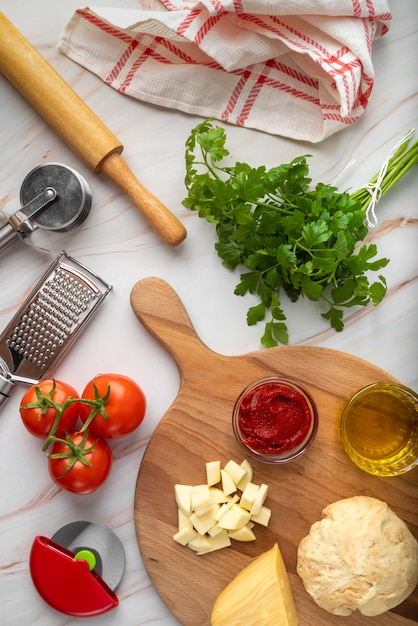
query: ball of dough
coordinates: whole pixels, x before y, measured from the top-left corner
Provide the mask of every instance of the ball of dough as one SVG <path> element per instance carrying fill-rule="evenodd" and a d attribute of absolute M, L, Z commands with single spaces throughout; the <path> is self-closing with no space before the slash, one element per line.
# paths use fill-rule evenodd
<path fill-rule="evenodd" d="M 368 496 L 355 496 L 332 503 L 323 510 L 322 519 L 313 524 L 308 535 L 301 540 L 298 549 L 297 571 L 307 591 L 319 606 L 336 615 L 347 616 L 357 609 L 366 616 L 378 615 L 398 605 L 411 594 L 418 582 L 418 544 L 406 525 L 384 502 Z"/>

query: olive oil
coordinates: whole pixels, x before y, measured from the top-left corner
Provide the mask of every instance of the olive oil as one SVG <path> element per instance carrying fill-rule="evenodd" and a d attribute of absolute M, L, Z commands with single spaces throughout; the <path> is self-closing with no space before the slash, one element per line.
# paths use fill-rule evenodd
<path fill-rule="evenodd" d="M 362 389 L 346 402 L 341 412 L 338 423 L 339 438 L 347 455 L 360 469 L 375 475 L 388 476 L 405 473 L 418 464 L 418 395 L 411 389 L 396 383 L 376 383 Z"/>

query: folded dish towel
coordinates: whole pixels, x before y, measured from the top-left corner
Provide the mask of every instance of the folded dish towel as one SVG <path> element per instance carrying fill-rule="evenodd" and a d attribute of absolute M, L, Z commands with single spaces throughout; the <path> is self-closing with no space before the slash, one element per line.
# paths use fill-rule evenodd
<path fill-rule="evenodd" d="M 77 10 L 66 26 L 57 47 L 65 54 L 100 77 L 115 89 L 143 101 L 222 121 L 300 140 L 318 142 L 358 120 L 366 109 L 373 87 L 372 41 L 388 31 L 391 15 L 387 0 L 160 0 L 141 0 L 148 8 L 134 10 L 88 7 Z"/>

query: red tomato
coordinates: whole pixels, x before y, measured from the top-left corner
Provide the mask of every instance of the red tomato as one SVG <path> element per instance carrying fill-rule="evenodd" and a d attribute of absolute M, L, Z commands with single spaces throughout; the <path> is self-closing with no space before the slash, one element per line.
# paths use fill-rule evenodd
<path fill-rule="evenodd" d="M 108 400 L 104 406 L 104 415 L 99 412 L 93 419 L 87 428 L 93 432 L 105 438 L 112 439 L 123 437 L 136 429 L 144 419 L 146 408 L 146 399 L 143 392 L 136 382 L 126 376 L 118 374 L 100 374 L 88 383 L 82 394 L 82 398 L 92 400 L 96 399 L 95 386 L 100 397 L 105 397 L 110 387 L 110 392 Z M 81 404 L 79 409 L 82 422 L 85 423 L 91 412 L 91 407 Z"/>
<path fill-rule="evenodd" d="M 51 478 L 59 487 L 68 491 L 79 494 L 88 494 L 98 489 L 108 478 L 112 465 L 112 454 L 110 446 L 105 440 L 90 432 L 73 432 L 68 434 L 70 441 L 66 443 L 60 441 L 54 443 L 49 454 L 48 467 Z M 53 458 L 54 455 L 69 454 L 61 458 Z"/>
<path fill-rule="evenodd" d="M 42 398 L 42 394 L 45 396 L 50 396 L 53 401 L 58 404 L 63 404 L 68 397 L 78 398 L 78 392 L 71 386 L 58 380 L 47 379 L 39 382 L 31 386 L 24 395 L 20 403 L 20 413 L 22 421 L 27 430 L 33 435 L 40 438 L 46 438 L 48 435 L 57 415 L 55 408 L 49 406 L 46 400 Z M 61 417 L 59 427 L 55 434 L 60 437 L 67 431 L 73 430 L 78 418 L 79 412 L 79 407 L 78 403 L 71 403 L 65 410 Z M 55 391 L 51 392 L 55 384 Z"/>

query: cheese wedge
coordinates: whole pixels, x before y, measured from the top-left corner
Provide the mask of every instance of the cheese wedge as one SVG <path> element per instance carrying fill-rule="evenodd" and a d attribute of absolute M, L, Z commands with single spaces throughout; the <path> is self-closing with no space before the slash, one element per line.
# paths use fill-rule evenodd
<path fill-rule="evenodd" d="M 219 595 L 214 604 L 211 616 L 211 626 L 298 626 L 298 619 L 288 577 L 277 542 L 271 549 L 253 560 L 239 573 Z"/>

